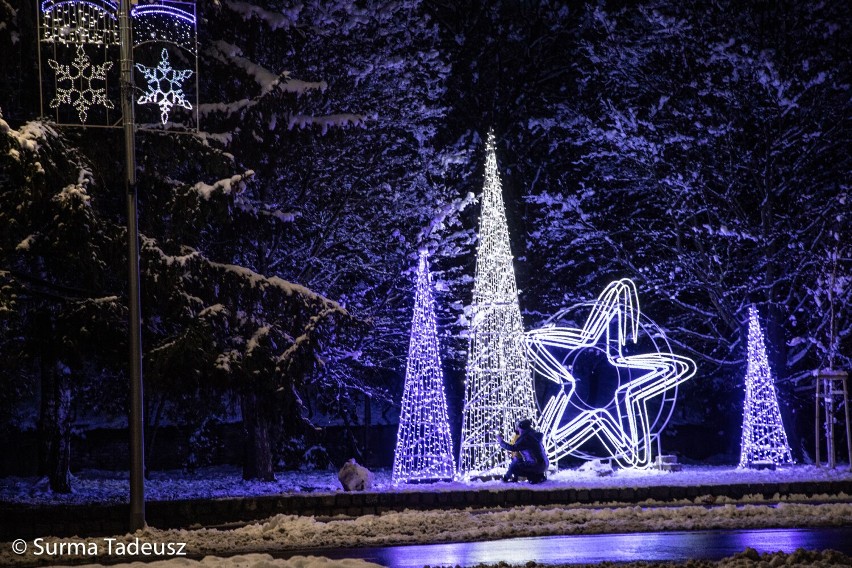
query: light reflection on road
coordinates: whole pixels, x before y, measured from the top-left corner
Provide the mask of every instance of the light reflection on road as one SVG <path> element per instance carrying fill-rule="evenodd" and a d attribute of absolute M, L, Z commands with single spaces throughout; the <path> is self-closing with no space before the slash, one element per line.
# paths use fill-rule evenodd
<path fill-rule="evenodd" d="M 749 547 L 761 553 L 782 551 L 790 553 L 799 548 L 814 550 L 833 549 L 852 556 L 852 527 L 834 527 L 821 529 L 773 529 L 586 535 L 531 537 L 481 542 L 415 545 L 313 552 L 330 558 L 360 558 L 391 568 L 421 568 L 426 565 L 445 565 L 467 567 L 482 563 L 492 564 L 502 562 L 521 565 L 530 561 L 546 564 L 645 561 L 681 561 L 691 559 L 716 560 L 736 554 Z"/>

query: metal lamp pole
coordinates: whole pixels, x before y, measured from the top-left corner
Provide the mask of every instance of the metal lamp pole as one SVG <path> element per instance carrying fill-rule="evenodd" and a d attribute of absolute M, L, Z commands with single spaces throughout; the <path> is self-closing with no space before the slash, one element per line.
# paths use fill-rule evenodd
<path fill-rule="evenodd" d="M 130 352 L 131 379 L 129 420 L 130 440 L 130 517 L 129 528 L 132 533 L 146 526 L 144 492 L 144 418 L 141 333 L 141 316 L 138 219 L 137 209 L 135 143 L 135 122 L 133 102 L 133 57 L 129 11 L 130 0 L 120 0 L 119 15 L 121 90 L 123 124 L 125 143 L 126 173 L 127 227 L 129 270 Z"/>

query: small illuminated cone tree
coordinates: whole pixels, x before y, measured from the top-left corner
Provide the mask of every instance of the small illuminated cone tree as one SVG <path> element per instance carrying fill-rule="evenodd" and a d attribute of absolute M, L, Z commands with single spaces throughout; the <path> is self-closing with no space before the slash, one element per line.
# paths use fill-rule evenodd
<path fill-rule="evenodd" d="M 771 463 L 775 465 L 789 464 L 793 462 L 789 445 L 782 421 L 775 388 L 768 362 L 763 335 L 759 322 L 757 309 L 752 305 L 749 310 L 748 353 L 748 361 L 745 382 L 746 391 L 745 396 L 741 448 L 740 467 L 748 467 L 758 463 Z"/>
<path fill-rule="evenodd" d="M 427 251 L 421 250 L 417 275 L 416 292 L 399 427 L 391 481 L 395 484 L 413 482 L 451 480 L 455 474 L 455 467 L 440 358 L 434 302 L 432 292 Z"/>
<path fill-rule="evenodd" d="M 467 479 L 505 467 L 508 455 L 496 444 L 497 433 L 512 439 L 515 423 L 520 419 L 536 420 L 537 413 L 532 375 L 526 350 L 502 192 L 497 166 L 494 134 L 489 132 L 486 149 L 485 180 L 484 184 L 469 340 L 459 464 L 460 476 Z"/>

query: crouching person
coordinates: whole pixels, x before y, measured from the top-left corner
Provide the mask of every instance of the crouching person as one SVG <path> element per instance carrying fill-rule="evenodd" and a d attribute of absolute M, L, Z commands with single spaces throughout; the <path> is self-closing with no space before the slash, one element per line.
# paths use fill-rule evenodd
<path fill-rule="evenodd" d="M 549 463 L 542 441 L 543 433 L 534 430 L 529 418 L 518 421 L 515 428 L 517 436 L 513 443 L 507 443 L 499 433 L 496 439 L 502 448 L 509 451 L 516 452 L 516 457 L 513 458 L 503 479 L 504 482 L 515 482 L 520 477 L 526 477 L 532 485 L 545 481 Z"/>

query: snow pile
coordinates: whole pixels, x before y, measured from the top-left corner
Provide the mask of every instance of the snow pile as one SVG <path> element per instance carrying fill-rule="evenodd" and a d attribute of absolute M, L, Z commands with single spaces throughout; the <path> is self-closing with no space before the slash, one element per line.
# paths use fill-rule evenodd
<path fill-rule="evenodd" d="M 262 551 L 274 554 L 319 549 L 332 550 L 354 546 L 369 547 L 415 544 L 485 541 L 523 537 L 689 530 L 781 528 L 845 526 L 852 517 L 852 502 L 820 504 L 785 503 L 778 505 L 689 505 L 656 507 L 634 506 L 599 506 L 595 507 L 529 506 L 510 509 L 469 510 L 403 511 L 349 518 L 318 519 L 313 517 L 278 515 L 257 523 L 231 529 L 181 529 L 165 530 L 149 527 L 134 534 L 111 537 L 115 549 L 136 541 L 154 543 L 185 543 L 185 553 L 192 557 L 236 555 Z M 72 558 L 60 551 L 61 543 L 69 541 L 95 543 L 97 551 L 90 560 L 106 559 L 103 537 L 65 539 L 49 537 L 41 540 L 43 547 L 57 552 L 55 560 L 68 561 Z M 9 544 L 0 546 L 0 565 L 33 564 L 39 561 L 30 551 L 21 556 L 14 555 Z"/>
<path fill-rule="evenodd" d="M 843 526 L 852 518 L 852 502 L 831 504 L 727 505 L 716 506 L 690 505 L 671 507 L 654 507 L 632 506 L 590 508 L 539 507 L 533 506 L 492 510 L 451 510 L 391 512 L 378 515 L 320 520 L 313 517 L 278 515 L 263 522 L 225 531 L 210 529 L 188 530 L 162 530 L 150 528 L 144 532 L 147 540 L 164 542 L 187 542 L 187 549 L 205 554 L 238 553 L 264 547 L 268 550 L 287 550 L 311 548 L 342 548 L 357 543 L 361 546 L 374 546 L 450 542 L 467 542 L 532 536 L 642 532 L 676 530 L 697 530 L 775 527 L 779 528 Z"/>
<path fill-rule="evenodd" d="M 774 471 L 743 469 L 732 466 L 685 466 L 680 472 L 665 472 L 657 470 L 615 470 L 611 476 L 599 477 L 595 471 L 563 470 L 551 475 L 546 482 L 535 486 L 523 484 L 513 487 L 538 491 L 562 488 L 588 489 L 593 488 L 629 488 L 659 486 L 709 486 L 743 484 L 785 484 L 797 482 L 818 482 L 852 480 L 852 475 L 845 466 L 834 469 L 800 466 L 780 468 Z M 311 493 L 335 493 L 342 490 L 335 470 L 297 471 L 278 472 L 273 482 L 243 481 L 240 468 L 230 466 L 219 466 L 200 469 L 193 473 L 181 471 L 153 471 L 146 483 L 146 498 L 150 501 L 166 501 L 184 499 L 201 499 Z M 51 494 L 44 479 L 19 477 L 0 478 L 0 502 L 44 504 L 127 503 L 129 487 L 127 472 L 84 470 L 75 473 L 72 484 L 73 494 Z M 390 469 L 374 470 L 373 492 L 445 492 L 478 490 L 499 491 L 506 488 L 500 481 L 449 482 L 392 486 Z"/>

